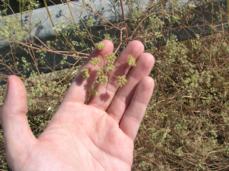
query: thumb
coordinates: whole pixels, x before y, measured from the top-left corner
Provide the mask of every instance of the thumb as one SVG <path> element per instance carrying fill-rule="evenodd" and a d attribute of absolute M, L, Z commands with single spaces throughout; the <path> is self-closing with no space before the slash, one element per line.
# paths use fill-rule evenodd
<path fill-rule="evenodd" d="M 26 116 L 27 110 L 27 103 L 26 90 L 24 85 L 22 81 L 16 76 L 9 76 L 8 81 L 7 95 L 3 106 L 1 112 L 1 116 L 0 114 L 3 129 L 6 146 L 7 155 L 9 162 L 14 162 L 16 157 L 20 157 L 22 159 L 28 149 L 34 144 L 36 139 L 35 138 L 29 126 L 28 121 Z"/>

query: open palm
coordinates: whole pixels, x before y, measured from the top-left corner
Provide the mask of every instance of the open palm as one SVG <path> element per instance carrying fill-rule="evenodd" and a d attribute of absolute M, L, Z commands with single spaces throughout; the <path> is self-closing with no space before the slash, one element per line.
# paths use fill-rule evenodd
<path fill-rule="evenodd" d="M 28 171 L 78 171 L 127 171 L 131 170 L 133 159 L 134 140 L 135 138 L 146 108 L 152 94 L 154 85 L 153 79 L 148 76 L 154 64 L 154 59 L 152 55 L 144 52 L 144 47 L 140 41 L 131 41 L 123 51 L 117 61 L 115 70 L 109 76 L 109 82 L 105 85 L 101 85 L 97 86 L 96 94 L 88 100 L 86 99 L 88 91 L 96 75 L 97 68 L 89 63 L 85 66 L 91 73 L 88 79 L 83 79 L 82 75 L 78 75 L 67 92 L 63 101 L 53 118 L 43 133 L 37 139 L 32 133 L 26 117 L 27 109 L 26 93 L 24 85 L 18 77 L 14 76 L 9 76 L 8 87 L 8 92 L 1 114 L 2 126 L 3 126 L 8 160 L 9 164 L 13 170 Z M 105 46 L 103 50 L 95 52 L 93 55 L 103 58 L 113 52 L 113 43 L 105 39 L 103 42 Z M 117 76 L 125 74 L 129 80 L 124 87 L 119 87 L 116 82 Z M 136 67 L 131 68 L 127 63 L 129 54 L 137 59 Z"/>

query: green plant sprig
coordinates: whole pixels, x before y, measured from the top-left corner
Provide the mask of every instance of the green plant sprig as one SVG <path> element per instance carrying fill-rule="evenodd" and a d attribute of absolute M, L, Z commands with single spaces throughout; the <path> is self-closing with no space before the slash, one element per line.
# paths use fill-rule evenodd
<path fill-rule="evenodd" d="M 95 44 L 95 48 L 100 51 L 104 49 L 105 47 L 104 43 L 102 42 L 98 42 L 100 43 Z"/>
<path fill-rule="evenodd" d="M 128 62 L 127 62 L 129 66 L 135 67 L 136 65 L 136 58 L 135 58 L 131 55 L 129 55 L 128 58 Z"/>
<path fill-rule="evenodd" d="M 82 76 L 84 79 L 88 79 L 90 77 L 90 73 L 88 68 L 83 68 L 81 72 Z"/>
<path fill-rule="evenodd" d="M 110 75 L 110 73 L 111 73 L 115 70 L 116 66 L 115 64 L 117 60 L 117 54 L 116 56 L 115 52 L 104 57 L 98 56 L 91 59 L 89 63 L 93 66 L 98 67 L 100 68 L 98 69 L 96 79 L 92 86 L 93 87 L 100 85 L 104 85 L 108 83 Z M 126 75 L 121 75 L 114 78 L 117 80 L 115 80 L 118 86 L 121 87 L 125 86 L 126 85 L 128 80 L 127 81 Z M 133 55 L 128 55 L 127 64 L 131 67 L 135 67 L 136 65 L 136 57 L 135 59 Z M 90 74 L 89 69 L 85 68 L 81 70 L 81 72 L 84 79 L 88 79 L 90 76 Z M 104 48 L 104 44 L 98 43 L 96 47 L 96 49 L 100 49 Z M 104 60 L 103 66 L 100 66 L 102 60 Z M 95 93 L 88 93 L 91 94 L 97 94 Z"/>
<path fill-rule="evenodd" d="M 100 57 L 95 57 L 90 60 L 90 64 L 94 65 L 95 66 L 99 65 L 101 60 Z"/>

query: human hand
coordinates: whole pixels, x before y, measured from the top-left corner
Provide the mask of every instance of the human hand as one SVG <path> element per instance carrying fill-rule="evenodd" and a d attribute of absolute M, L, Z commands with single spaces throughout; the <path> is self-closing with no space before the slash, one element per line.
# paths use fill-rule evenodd
<path fill-rule="evenodd" d="M 144 53 L 144 47 L 140 41 L 131 41 L 123 51 L 117 60 L 115 69 L 109 76 L 109 82 L 105 85 L 99 85 L 95 96 L 86 103 L 86 97 L 92 81 L 95 77 L 95 73 L 96 68 L 89 63 L 85 67 L 89 68 L 91 73 L 88 79 L 82 79 L 82 75 L 77 76 L 66 94 L 62 103 L 47 127 L 43 133 L 37 138 L 33 134 L 29 126 L 26 115 L 27 111 L 27 106 L 26 91 L 23 83 L 17 76 L 10 76 L 8 82 L 8 92 L 1 113 L 1 120 L 5 139 L 7 155 L 7 160 L 11 168 L 16 171 L 82 171 L 130 171 L 132 166 L 133 158 L 134 140 L 138 130 L 154 88 L 154 82 L 152 78 L 148 76 L 153 66 L 155 61 L 152 55 L 148 53 Z M 102 50 L 96 52 L 95 55 L 103 58 L 113 52 L 113 43 L 105 39 L 103 42 L 105 46 Z M 126 74 L 129 81 L 123 87 L 119 87 L 115 80 L 116 76 Z M 136 66 L 132 68 L 127 64 L 128 55 L 135 57 L 137 61 Z"/>

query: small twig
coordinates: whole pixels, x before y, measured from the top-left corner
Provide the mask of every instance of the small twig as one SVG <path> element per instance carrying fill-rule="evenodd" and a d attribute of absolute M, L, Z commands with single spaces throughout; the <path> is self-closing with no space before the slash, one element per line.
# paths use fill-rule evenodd
<path fill-rule="evenodd" d="M 28 51 L 33 62 L 36 70 L 39 75 L 40 75 L 40 70 L 39 72 L 37 61 L 36 63 L 36 58 L 34 52 L 34 51 L 29 48 L 28 47 Z"/>
<path fill-rule="evenodd" d="M 54 28 L 54 22 L 53 22 L 51 14 L 49 10 L 48 5 L 46 0 L 43 0 L 45 7 L 46 10 L 50 19 L 52 25 Z"/>
<path fill-rule="evenodd" d="M 125 27 L 124 25 L 125 29 L 126 37 L 126 45 L 128 43 L 128 39 L 129 35 L 128 30 L 128 25 L 125 21 L 125 16 L 124 7 L 123 0 L 120 0 L 120 4 L 121 8 L 122 19 L 125 23 Z M 122 31 L 122 30 L 121 29 L 121 31 Z M 121 45 L 120 44 L 120 46 L 121 46 Z"/>
<path fill-rule="evenodd" d="M 27 45 L 26 43 L 20 42 L 14 42 L 22 46 L 36 50 L 41 50 L 51 53 L 61 55 L 65 55 L 74 56 L 74 58 L 77 54 L 79 56 L 81 55 L 83 57 L 88 57 L 89 55 L 90 54 L 80 52 L 68 51 L 62 51 L 54 50 L 43 47 L 38 47 L 31 45 L 33 44 Z"/>
<path fill-rule="evenodd" d="M 141 25 L 142 27 L 142 23 L 148 18 L 152 15 L 154 14 L 151 13 L 147 15 L 143 18 L 141 20 L 135 28 L 130 37 L 132 39 L 138 30 Z"/>
<path fill-rule="evenodd" d="M 80 20 L 86 30 L 86 31 L 88 34 L 89 38 L 93 45 L 95 45 L 95 41 L 94 43 L 93 38 L 89 30 L 88 29 L 87 25 L 86 25 L 82 19 Z"/>
<path fill-rule="evenodd" d="M 85 8 L 89 10 L 91 10 L 91 12 L 92 12 L 94 16 L 98 17 L 98 18 L 102 20 L 100 21 L 104 21 L 102 22 L 109 24 L 111 27 L 116 29 L 119 30 L 119 27 L 118 27 L 111 22 L 105 17 L 104 16 L 99 14 L 98 12 L 94 10 L 94 8 L 88 5 L 87 7 L 85 4 Z"/>
<path fill-rule="evenodd" d="M 70 0 L 66 0 L 66 3 L 68 7 L 71 17 L 74 23 L 75 23 L 74 17 L 71 9 L 70 5 L 69 1 L 70 3 Z"/>
<path fill-rule="evenodd" d="M 119 44 L 115 51 L 115 54 L 118 52 L 123 42 L 123 29 L 124 28 L 120 29 L 120 39 L 119 37 L 120 41 Z"/>
<path fill-rule="evenodd" d="M 123 21 L 125 21 L 125 15 L 123 5 L 123 0 L 120 0 L 120 3 L 122 16 Z"/>

